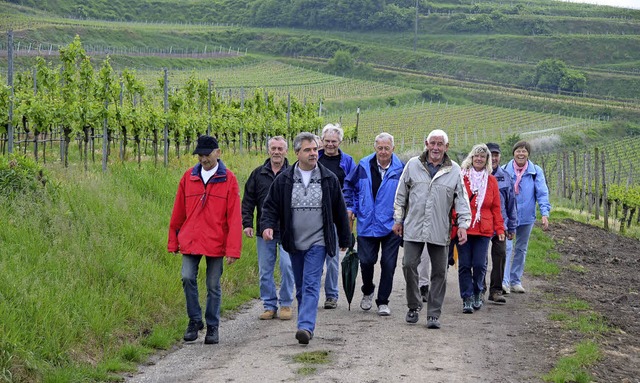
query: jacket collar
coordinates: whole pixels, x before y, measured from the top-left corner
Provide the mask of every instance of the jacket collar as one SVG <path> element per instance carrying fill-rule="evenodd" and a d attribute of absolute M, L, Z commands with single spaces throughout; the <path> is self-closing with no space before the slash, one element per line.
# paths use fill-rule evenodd
<path fill-rule="evenodd" d="M 222 160 L 218 159 L 218 168 L 215 174 L 211 178 L 210 182 L 221 182 L 226 181 L 227 169 Z M 196 179 L 201 180 L 200 173 L 201 173 L 202 165 L 199 163 L 193 167 L 191 174 L 191 179 L 198 178 Z"/>
<path fill-rule="evenodd" d="M 452 166 L 452 162 L 447 153 L 445 152 L 444 154 L 443 161 L 441 169 L 445 167 L 450 167 Z M 425 164 L 427 163 L 428 155 L 428 150 L 425 150 L 420 156 L 420 161 Z"/>
<path fill-rule="evenodd" d="M 271 164 L 270 158 L 267 158 L 263 164 L 262 172 L 268 172 L 273 173 L 273 170 Z M 284 161 L 281 171 L 289 167 L 288 159 L 284 157 Z"/>

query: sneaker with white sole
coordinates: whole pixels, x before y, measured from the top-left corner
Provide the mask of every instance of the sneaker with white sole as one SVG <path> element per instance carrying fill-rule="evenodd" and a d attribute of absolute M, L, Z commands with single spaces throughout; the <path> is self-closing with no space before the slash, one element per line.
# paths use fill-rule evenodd
<path fill-rule="evenodd" d="M 378 306 L 378 312 L 377 312 L 379 316 L 390 316 L 391 312 L 389 306 L 384 304 L 382 304 Z"/>
<path fill-rule="evenodd" d="M 361 309 L 365 310 L 366 311 L 370 310 L 372 307 L 374 294 L 372 293 L 368 295 L 363 295 L 363 297 L 360 304 Z"/>
<path fill-rule="evenodd" d="M 510 294 L 511 290 L 509 286 L 505 284 L 502 285 L 502 290 L 503 294 Z"/>
<path fill-rule="evenodd" d="M 525 293 L 525 290 L 521 284 L 515 284 L 517 285 L 512 285 L 510 288 L 511 292 L 518 293 Z"/>

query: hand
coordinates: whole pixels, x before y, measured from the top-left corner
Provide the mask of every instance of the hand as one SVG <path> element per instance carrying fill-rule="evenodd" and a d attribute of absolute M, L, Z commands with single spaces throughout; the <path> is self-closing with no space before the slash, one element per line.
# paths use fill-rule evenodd
<path fill-rule="evenodd" d="M 505 240 L 505 234 L 503 233 L 504 234 L 500 234 L 498 235 L 498 239 L 501 243 L 502 242 Z"/>
<path fill-rule="evenodd" d="M 356 217 L 352 211 L 351 210 L 347 210 L 348 217 L 350 222 L 352 223 L 356 218 Z"/>
<path fill-rule="evenodd" d="M 546 216 L 542 216 L 542 220 L 543 230 L 548 230 L 549 224 L 548 217 Z"/>
<path fill-rule="evenodd" d="M 392 230 L 396 235 L 401 236 L 403 235 L 403 224 L 401 223 L 394 223 Z"/>
<path fill-rule="evenodd" d="M 346 248 L 342 248 L 341 246 L 340 251 L 344 252 L 348 249 Z"/>
<path fill-rule="evenodd" d="M 238 258 L 227 256 L 226 255 L 226 260 L 228 265 L 230 265 L 236 262 Z"/>
<path fill-rule="evenodd" d="M 262 234 L 262 238 L 266 241 L 270 241 L 273 240 L 273 229 L 269 228 L 268 228 L 264 230 Z"/>
<path fill-rule="evenodd" d="M 243 230 L 243 231 L 245 235 L 249 238 L 253 238 L 254 232 L 253 228 L 252 227 L 248 227 Z"/>
<path fill-rule="evenodd" d="M 462 228 L 458 228 L 457 234 L 458 240 L 458 244 L 461 245 L 465 244 L 467 241 L 467 233 L 466 229 Z"/>
<path fill-rule="evenodd" d="M 509 240 L 513 240 L 514 236 L 515 233 L 511 232 L 508 232 L 507 235 L 507 239 Z"/>

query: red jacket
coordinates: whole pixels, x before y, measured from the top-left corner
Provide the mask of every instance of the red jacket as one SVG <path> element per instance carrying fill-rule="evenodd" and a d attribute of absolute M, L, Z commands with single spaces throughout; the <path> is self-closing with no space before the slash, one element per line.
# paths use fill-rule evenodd
<path fill-rule="evenodd" d="M 235 175 L 218 159 L 219 168 L 206 185 L 200 176 L 201 164 L 197 165 L 185 172 L 180 181 L 171 217 L 168 238 L 168 252 L 174 252 L 179 251 L 183 254 L 193 254 L 217 257 L 227 256 L 236 258 L 240 258 L 242 241 L 242 229 L 241 202 L 238 183 Z"/>
<path fill-rule="evenodd" d="M 477 201 L 476 196 L 472 194 L 468 177 L 464 175 L 464 184 L 470 199 L 470 205 L 472 214 L 471 225 L 467 231 L 467 235 L 472 235 L 492 237 L 496 234 L 504 234 L 504 223 L 501 211 L 501 205 L 499 188 L 497 180 L 493 175 L 488 175 L 487 187 L 480 213 L 480 222 L 475 222 L 477 209 Z"/>

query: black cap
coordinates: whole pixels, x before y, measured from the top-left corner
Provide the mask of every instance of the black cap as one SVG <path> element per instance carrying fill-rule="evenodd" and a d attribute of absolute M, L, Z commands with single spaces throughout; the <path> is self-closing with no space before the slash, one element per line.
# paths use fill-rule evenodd
<path fill-rule="evenodd" d="M 501 153 L 500 146 L 496 143 L 495 143 L 490 142 L 486 144 L 486 145 L 490 152 L 494 152 Z"/>
<path fill-rule="evenodd" d="M 208 156 L 213 150 L 218 148 L 218 142 L 213 136 L 203 135 L 198 138 L 196 147 L 193 153 L 194 154 L 204 155 Z"/>

